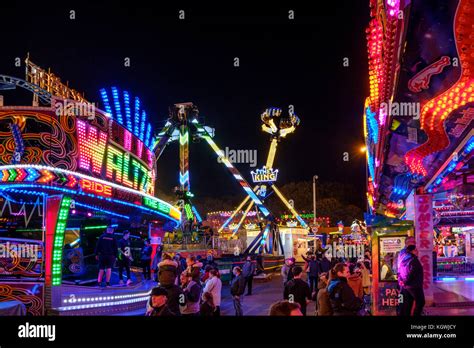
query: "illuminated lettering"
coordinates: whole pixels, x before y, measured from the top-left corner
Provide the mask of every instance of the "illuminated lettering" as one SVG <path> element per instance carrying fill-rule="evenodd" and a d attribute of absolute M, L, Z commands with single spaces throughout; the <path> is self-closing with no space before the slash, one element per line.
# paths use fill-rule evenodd
<path fill-rule="evenodd" d="M 86 179 L 81 179 L 80 181 L 80 185 L 83 190 L 83 191 L 88 192 L 95 193 L 99 195 L 107 197 L 111 197 L 112 195 L 112 188 L 111 186 L 96 182 Z"/>
<path fill-rule="evenodd" d="M 123 157 L 123 153 L 119 150 L 109 144 L 108 148 L 107 155 L 106 174 L 107 178 L 114 180 L 114 172 L 115 174 L 115 181 L 122 183 Z"/>
<path fill-rule="evenodd" d="M 107 141 L 107 133 L 101 131 L 94 127 L 89 125 L 85 122 L 78 119 L 76 124 L 77 128 L 77 133 L 79 152 L 79 167 L 84 170 L 89 171 L 91 170 L 91 161 L 92 163 L 92 172 L 99 175 L 101 174 L 102 165 Z"/>
<path fill-rule="evenodd" d="M 134 185 L 133 181 L 129 180 L 130 171 L 129 168 L 130 159 L 130 155 L 129 153 L 125 153 L 124 155 L 123 170 L 123 183 L 124 185 L 130 187 L 131 189 Z"/>
<path fill-rule="evenodd" d="M 274 169 L 270 168 L 268 170 L 265 166 L 261 169 L 256 169 L 255 171 L 251 171 L 252 179 L 254 183 L 263 182 L 273 182 L 277 181 L 278 169 Z"/>

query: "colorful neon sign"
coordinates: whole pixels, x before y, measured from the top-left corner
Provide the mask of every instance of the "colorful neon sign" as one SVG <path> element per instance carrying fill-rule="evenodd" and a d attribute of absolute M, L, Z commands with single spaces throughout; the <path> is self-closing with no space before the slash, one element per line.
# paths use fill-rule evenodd
<path fill-rule="evenodd" d="M 93 181 L 86 179 L 81 179 L 79 183 L 79 184 L 83 190 L 83 191 L 97 194 L 101 196 L 107 197 L 111 197 L 112 195 L 112 187 L 109 185 L 107 185 Z"/>
<path fill-rule="evenodd" d="M 267 182 L 275 182 L 277 179 L 278 173 L 278 169 L 268 168 L 268 170 L 265 166 L 261 169 L 256 169 L 255 171 L 251 171 L 252 179 L 254 183 Z"/>
<path fill-rule="evenodd" d="M 151 162 L 145 165 L 141 159 L 143 148 L 143 143 L 137 138 L 133 138 L 136 140 L 137 158 L 133 153 L 125 151 L 125 148 L 131 148 L 130 142 L 132 141 L 131 137 L 124 135 L 124 150 L 110 142 L 108 134 L 82 120 L 78 119 L 76 120 L 79 154 L 79 168 L 83 170 L 101 177 L 105 177 L 124 186 L 152 195 L 154 191 L 154 184 L 155 173 L 154 169 L 149 170 Z"/>

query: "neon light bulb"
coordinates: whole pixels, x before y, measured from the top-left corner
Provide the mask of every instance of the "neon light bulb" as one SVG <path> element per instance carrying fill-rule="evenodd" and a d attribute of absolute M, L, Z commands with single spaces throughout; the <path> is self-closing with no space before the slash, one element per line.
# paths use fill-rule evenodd
<path fill-rule="evenodd" d="M 141 140 L 137 139 L 136 138 L 137 152 L 138 153 L 136 153 L 139 158 L 141 158 L 143 153 L 143 142 Z"/>
<path fill-rule="evenodd" d="M 131 131 L 132 131 L 133 127 L 132 129 L 131 111 L 130 108 L 130 97 L 128 92 L 124 90 L 123 95 L 124 96 L 125 112 L 127 125 L 127 129 Z"/>
<path fill-rule="evenodd" d="M 115 181 L 122 182 L 123 155 L 121 151 L 109 145 L 107 153 L 106 168 L 106 177 L 113 180 L 114 176 L 113 175 L 115 172 Z"/>
<path fill-rule="evenodd" d="M 129 187 L 133 187 L 133 181 L 129 180 L 130 178 L 130 172 L 129 168 L 130 158 L 130 154 L 128 153 L 124 153 L 123 168 L 123 176 L 122 181 L 124 185 Z"/>
<path fill-rule="evenodd" d="M 132 145 L 132 133 L 129 131 L 125 129 L 124 130 L 124 147 L 127 151 L 131 151 Z"/>
<path fill-rule="evenodd" d="M 150 147 L 151 143 L 150 145 L 150 140 L 152 129 L 151 124 L 149 123 L 147 124 L 146 135 L 145 142 L 145 146 Z"/>
<path fill-rule="evenodd" d="M 100 90 L 100 92 L 105 109 L 106 112 L 111 116 L 112 116 L 112 109 L 111 109 L 108 97 L 106 90 L 104 88 Z"/>
<path fill-rule="evenodd" d="M 123 118 L 122 116 L 120 102 L 118 89 L 116 87 L 112 87 L 112 94 L 113 96 L 115 109 L 115 113 L 117 117 L 117 121 L 122 125 L 123 125 Z"/>
<path fill-rule="evenodd" d="M 107 133 L 103 132 L 81 120 L 77 119 L 76 124 L 79 153 L 79 167 L 84 170 L 91 171 L 96 174 L 100 175 L 101 173 L 103 160 L 106 148 L 107 140 Z"/>
<path fill-rule="evenodd" d="M 140 99 L 137 97 L 135 97 L 135 101 L 134 118 L 134 129 L 133 131 L 136 136 L 139 137 L 140 121 L 140 104 L 141 106 Z"/>
<path fill-rule="evenodd" d="M 146 117 L 146 112 L 144 109 L 142 112 L 142 116 L 140 126 L 140 133 L 136 135 L 141 139 L 141 140 L 145 142 L 145 145 L 149 144 L 145 140 L 145 126 L 147 118 Z"/>

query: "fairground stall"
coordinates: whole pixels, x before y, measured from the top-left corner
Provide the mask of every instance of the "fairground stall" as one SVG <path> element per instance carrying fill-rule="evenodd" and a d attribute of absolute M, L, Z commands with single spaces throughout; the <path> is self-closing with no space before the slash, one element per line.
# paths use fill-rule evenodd
<path fill-rule="evenodd" d="M 474 58 L 472 46 L 474 42 L 474 8 L 468 0 L 441 1 L 371 0 L 370 5 L 371 18 L 367 30 L 370 92 L 365 104 L 364 119 L 367 154 L 367 196 L 371 214 L 413 221 L 418 252 L 424 266 L 424 288 L 427 304 L 433 303 L 433 275 L 438 270 L 462 270 L 448 265 L 452 263 L 463 263 L 462 272 L 466 274 L 473 272 L 469 261 L 471 228 L 474 223 L 473 166 L 474 133 L 472 121 L 474 113 Z M 432 269 L 433 263 L 439 266 Z"/>
<path fill-rule="evenodd" d="M 70 315 L 123 314 L 143 309 L 153 283 L 143 282 L 139 271 L 140 253 L 144 238 L 151 237 L 152 244 L 156 247 L 166 230 L 171 230 L 180 220 L 180 210 L 154 196 L 156 170 L 155 155 L 151 149 L 153 142 L 153 130 L 139 99 L 128 92 L 115 87 L 100 90 L 104 102 L 104 111 L 84 99 L 82 95 L 61 83 L 60 79 L 26 59 L 27 73 L 25 80 L 0 74 L 0 86 L 5 97 L 16 97 L 22 88 L 33 92 L 33 106 L 5 106 L 2 96 L 0 108 L 0 246 L 0 302 L 18 306 L 19 312 L 26 311 L 28 315 Z M 115 268 L 111 281 L 112 287 L 104 289 L 97 287 L 97 263 L 94 250 L 98 238 L 110 226 L 115 227 L 115 238 L 120 239 L 124 230 L 131 231 L 132 286 L 119 287 Z"/>

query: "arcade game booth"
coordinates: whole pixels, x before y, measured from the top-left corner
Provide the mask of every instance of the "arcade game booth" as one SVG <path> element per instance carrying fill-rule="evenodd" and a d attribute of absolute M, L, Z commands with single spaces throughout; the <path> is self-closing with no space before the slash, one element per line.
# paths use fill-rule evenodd
<path fill-rule="evenodd" d="M 473 117 L 474 113 L 474 73 L 473 66 L 474 8 L 469 0 L 444 1 L 440 0 L 414 2 L 406 0 L 382 1 L 370 0 L 370 21 L 366 30 L 368 45 L 369 77 L 369 93 L 364 106 L 364 133 L 366 141 L 368 220 L 373 216 L 378 216 L 413 221 L 414 234 L 420 259 L 424 259 L 424 288 L 427 306 L 433 303 L 433 279 L 437 270 L 447 270 L 446 264 L 461 262 L 465 264 L 470 262 L 467 255 L 471 253 L 470 231 L 474 223 L 474 161 L 473 157 L 474 143 Z M 466 274 L 472 273 L 472 266 L 462 267 Z M 373 295 L 377 296 L 378 290 L 375 286 Z"/>
<path fill-rule="evenodd" d="M 0 90 L 14 90 L 16 95 L 20 87 L 33 92 L 33 106 L 4 106 L 2 96 L 0 108 L 0 301 L 5 307 L 16 306 L 25 310 L 27 315 L 103 315 L 124 314 L 143 309 L 153 283 L 143 281 L 140 274 L 139 254 L 145 238 L 150 238 L 155 249 L 165 231 L 173 228 L 180 220 L 179 210 L 154 195 L 155 187 L 156 164 L 152 146 L 154 141 L 151 124 L 140 104 L 140 99 L 114 87 L 110 90 L 102 89 L 105 111 L 99 109 L 80 94 L 61 83 L 60 79 L 26 59 L 27 73 L 25 80 L 0 74 Z M 125 230 L 131 231 L 132 286 L 118 287 L 117 268 L 113 269 L 110 288 L 97 287 L 97 263 L 94 252 L 97 239 L 110 226 L 115 228 L 115 238 L 119 240 Z"/>

